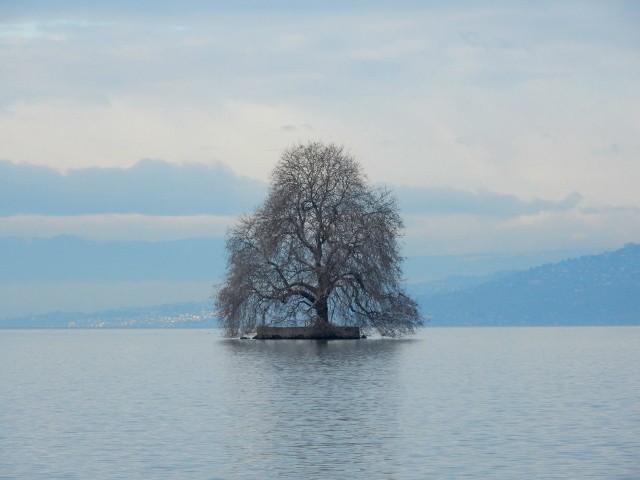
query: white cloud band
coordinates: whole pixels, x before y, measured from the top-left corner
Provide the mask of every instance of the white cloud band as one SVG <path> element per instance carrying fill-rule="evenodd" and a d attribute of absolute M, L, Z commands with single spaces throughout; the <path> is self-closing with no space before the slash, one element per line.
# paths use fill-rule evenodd
<path fill-rule="evenodd" d="M 132 240 L 149 241 L 174 240 L 198 237 L 223 237 L 228 227 L 233 224 L 235 217 L 208 215 L 172 216 L 152 216 L 136 214 L 121 215 L 117 214 L 108 215 L 49 216 L 41 215 L 19 215 L 8 217 L 0 217 L 0 237 L 38 237 L 45 238 L 66 235 L 74 235 L 89 239 L 100 240 Z"/>

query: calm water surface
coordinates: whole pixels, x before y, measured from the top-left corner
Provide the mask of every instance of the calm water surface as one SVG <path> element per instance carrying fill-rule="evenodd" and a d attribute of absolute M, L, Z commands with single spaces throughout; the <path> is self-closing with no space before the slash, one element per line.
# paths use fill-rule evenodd
<path fill-rule="evenodd" d="M 640 479 L 640 328 L 625 328 L 544 328 L 426 329 L 412 340 L 308 341 L 246 341 L 221 339 L 217 331 L 173 330 L 0 330 L 0 479 L 298 479 L 565 478 Z"/>

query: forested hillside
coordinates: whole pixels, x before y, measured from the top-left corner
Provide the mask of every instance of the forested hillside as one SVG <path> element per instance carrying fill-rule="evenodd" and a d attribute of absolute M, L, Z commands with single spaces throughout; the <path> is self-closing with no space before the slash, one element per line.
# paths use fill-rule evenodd
<path fill-rule="evenodd" d="M 424 295 L 418 298 L 424 313 L 429 316 L 431 325 L 619 325 L 640 324 L 640 245 L 628 244 L 622 249 L 597 255 L 579 257 L 508 275 L 482 284 L 435 295 Z"/>

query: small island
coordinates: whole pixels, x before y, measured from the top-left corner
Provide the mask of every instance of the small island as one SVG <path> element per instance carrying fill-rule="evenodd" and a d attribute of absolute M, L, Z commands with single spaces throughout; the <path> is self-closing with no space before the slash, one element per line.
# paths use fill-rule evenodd
<path fill-rule="evenodd" d="M 332 325 L 328 328 L 319 326 L 303 327 L 273 327 L 259 326 L 253 339 L 262 340 L 278 340 L 282 339 L 289 340 L 348 340 L 366 338 L 365 336 L 361 335 L 359 327 L 341 327 Z"/>
<path fill-rule="evenodd" d="M 396 200 L 388 189 L 372 186 L 353 157 L 339 145 L 312 142 L 287 148 L 272 173 L 272 182 L 265 203 L 252 214 L 243 216 L 227 234 L 228 261 L 225 279 L 215 295 L 217 315 L 227 337 L 252 336 L 257 339 L 359 339 L 362 333 L 375 332 L 383 336 L 396 337 L 412 333 L 423 323 L 416 302 L 406 294 L 403 282 L 398 239 L 404 226 Z"/>

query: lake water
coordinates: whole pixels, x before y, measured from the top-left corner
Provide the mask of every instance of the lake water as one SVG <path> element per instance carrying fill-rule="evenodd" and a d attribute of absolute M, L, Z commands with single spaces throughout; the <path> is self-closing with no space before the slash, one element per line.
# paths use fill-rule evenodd
<path fill-rule="evenodd" d="M 0 479 L 295 479 L 563 478 L 640 479 L 640 327 L 625 328 L 427 328 L 410 340 L 373 339 L 335 342 L 224 340 L 213 330 L 0 330 Z"/>

